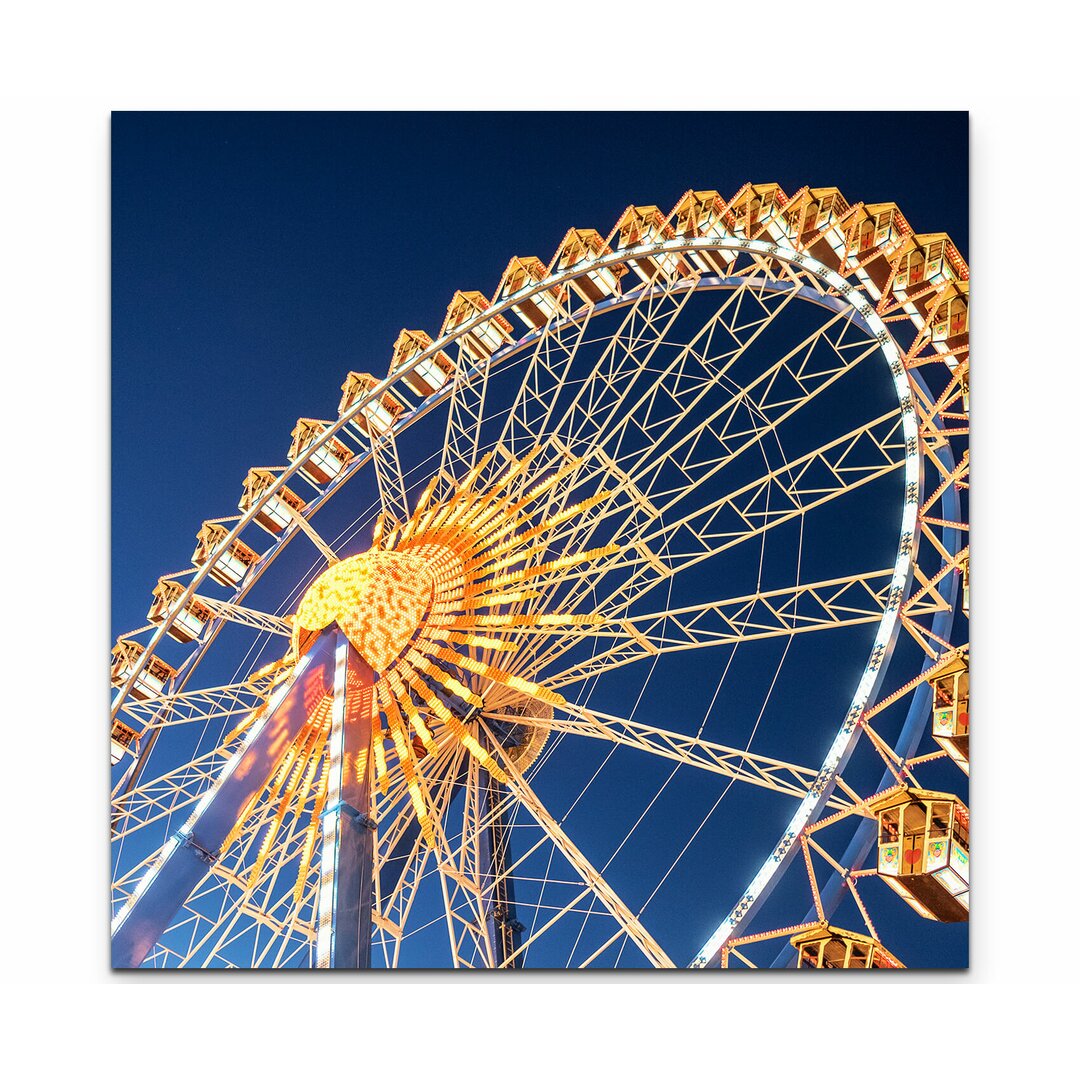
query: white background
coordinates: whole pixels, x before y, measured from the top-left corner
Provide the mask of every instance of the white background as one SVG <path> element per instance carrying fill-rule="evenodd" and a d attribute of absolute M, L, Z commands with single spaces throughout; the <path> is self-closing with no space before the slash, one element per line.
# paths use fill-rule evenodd
<path fill-rule="evenodd" d="M 3 1012 L 14 1075 L 55 1076 L 69 1068 L 169 1076 L 192 1072 L 401 1069 L 405 1074 L 628 1075 L 909 1069 L 948 1073 L 993 1062 L 993 1073 L 1070 1068 L 1076 943 L 1076 578 L 1077 204 L 1076 15 L 1059 5 L 906 4 L 896 8 L 795 4 L 511 4 L 399 5 L 189 3 L 54 3 L 7 10 L 0 25 L 0 306 L 6 537 L 3 605 L 3 933 L 0 970 L 13 987 Z M 974 690 L 979 729 L 974 783 L 976 872 L 970 972 L 803 980 L 793 974 L 691 975 L 288 977 L 254 974 L 118 975 L 108 971 L 106 773 L 100 764 L 108 641 L 109 115 L 112 109 L 938 109 L 972 111 Z M 877 143 L 869 128 L 861 152 L 906 156 L 926 149 Z M 33 459 L 56 462 L 46 479 L 27 467 Z"/>

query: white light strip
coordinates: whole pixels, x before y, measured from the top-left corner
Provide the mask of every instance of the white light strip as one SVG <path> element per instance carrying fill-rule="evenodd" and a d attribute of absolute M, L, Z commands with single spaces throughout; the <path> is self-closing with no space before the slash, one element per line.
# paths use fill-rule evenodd
<path fill-rule="evenodd" d="M 789 822 L 782 837 L 724 921 L 716 929 L 690 964 L 691 968 L 704 967 L 732 935 L 786 861 L 803 829 L 810 823 L 823 804 L 841 762 L 859 734 L 858 723 L 879 676 L 897 625 L 899 610 L 911 571 L 918 505 L 920 468 L 917 426 L 910 386 L 899 351 L 879 316 L 841 276 L 810 257 L 780 246 L 757 241 L 743 241 L 739 247 L 800 264 L 845 297 L 878 341 L 891 371 L 901 411 L 905 443 L 905 500 L 897 558 L 883 616 L 868 661 L 842 725 L 836 735 L 815 780 Z"/>
<path fill-rule="evenodd" d="M 629 253 L 621 250 L 573 266 L 540 281 L 523 285 L 520 289 L 436 340 L 427 348 L 414 355 L 409 362 L 380 382 L 365 395 L 361 395 L 338 421 L 328 427 L 318 442 L 325 442 L 361 410 L 361 402 L 371 402 L 398 383 L 424 361 L 446 347 L 448 342 L 464 335 L 471 328 L 501 315 L 522 299 L 539 298 L 552 288 L 581 274 L 586 266 L 590 270 L 624 261 Z M 788 261 L 815 274 L 818 278 L 826 281 L 844 298 L 856 297 L 861 303 L 848 299 L 877 334 L 884 333 L 891 344 L 883 323 L 851 284 L 813 258 L 789 246 L 737 238 L 716 221 L 711 235 L 695 238 L 681 237 L 641 247 L 654 254 L 710 250 L 750 251 Z M 890 605 L 897 590 L 902 594 L 910 569 L 910 552 L 914 534 L 918 494 L 918 473 L 917 430 L 910 390 L 899 355 L 893 346 L 894 359 L 890 363 L 903 413 L 903 424 L 907 446 L 907 491 L 901 535 L 901 554 L 898 558 L 888 604 L 880 626 L 875 649 L 894 632 L 897 611 Z M 426 399 L 427 408 L 405 410 L 399 423 L 417 418 L 442 402 L 446 395 L 441 391 Z M 877 665 L 868 665 L 856 694 L 856 702 L 869 674 L 875 677 L 880 664 L 880 656 Z M 348 476 L 371 458 L 369 454 L 357 458 L 342 472 Z M 819 785 L 833 754 L 831 749 L 808 799 Z M 193 582 L 192 589 L 203 579 L 214 560 L 210 560 Z M 221 545 L 239 536 L 243 519 Z M 279 479 L 283 481 L 299 469 L 295 462 Z M 730 915 L 709 941 L 711 942 L 724 930 L 732 916 Z M 136 889 L 136 895 L 145 890 L 150 871 Z M 846 719 L 833 745 L 841 740 L 848 725 Z M 113 924 L 118 925 L 133 901 L 134 896 Z M 160 627 L 150 645 L 156 644 L 165 631 Z M 772 864 L 770 859 L 755 878 L 755 883 Z M 113 713 L 118 709 L 122 691 L 114 699 Z M 752 901 L 753 882 L 743 897 Z M 518 341 L 519 345 L 534 335 L 531 331 Z M 801 808 L 791 820 L 793 825 L 800 816 Z M 691 966 L 699 966 L 700 953 Z M 882 342 L 883 352 L 889 353 L 886 342 Z M 855 271 L 861 280 L 866 274 Z M 873 287 L 868 278 L 864 284 Z M 227 768 L 236 767 L 234 760 Z M 785 844 L 783 839 L 777 850 Z"/>
<path fill-rule="evenodd" d="M 334 948 L 333 921 L 336 896 L 336 871 L 340 835 L 346 711 L 347 670 L 349 643 L 343 636 L 336 650 L 331 732 L 328 742 L 326 811 L 321 822 L 322 846 L 320 854 L 320 876 L 316 946 L 316 968 L 332 967 Z"/>
<path fill-rule="evenodd" d="M 143 894 L 180 843 L 181 838 L 189 839 L 198 820 L 224 782 L 236 768 L 246 749 L 263 728 L 287 691 L 309 663 L 309 656 L 305 655 L 299 659 L 290 678 L 281 684 L 268 698 L 266 711 L 261 719 L 250 728 L 239 747 L 226 763 L 216 779 L 206 791 L 181 829 L 163 845 L 157 858 L 148 868 L 125 905 L 114 918 L 110 927 L 113 935 L 127 917 L 138 898 Z"/>

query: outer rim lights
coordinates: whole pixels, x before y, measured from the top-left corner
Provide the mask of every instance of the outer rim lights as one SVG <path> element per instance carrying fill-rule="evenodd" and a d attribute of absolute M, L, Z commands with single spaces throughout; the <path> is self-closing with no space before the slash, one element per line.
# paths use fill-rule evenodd
<path fill-rule="evenodd" d="M 139 881 L 128 900 L 112 921 L 110 933 L 114 934 L 127 917 L 137 901 L 147 889 L 158 872 L 181 842 L 182 838 L 186 839 L 186 833 L 182 831 L 169 838 L 163 846 L 158 857 Z"/>
<path fill-rule="evenodd" d="M 736 904 L 691 962 L 690 968 L 704 967 L 729 939 L 794 851 L 797 837 L 819 809 L 831 787 L 831 781 L 859 735 L 858 721 L 882 673 L 882 663 L 897 628 L 900 605 L 911 578 L 919 496 L 920 465 L 916 422 L 912 393 L 898 348 L 880 318 L 858 290 L 850 289 L 844 297 L 856 318 L 876 339 L 892 374 L 901 413 L 907 449 L 905 457 L 905 501 L 893 581 L 871 653 L 844 720 L 813 783 L 790 820 L 785 833 Z M 839 291 L 841 279 L 817 260 L 807 257 L 796 261 L 804 267 Z M 786 248 L 758 241 L 747 241 L 738 246 L 790 261 Z"/>
<path fill-rule="evenodd" d="M 689 245 L 685 242 L 676 241 L 661 246 L 685 250 L 692 247 L 705 248 L 730 248 L 768 252 L 770 249 L 780 258 L 788 259 L 802 268 L 820 268 L 820 264 L 787 246 L 771 245 L 761 241 L 733 241 L 724 243 L 715 238 L 707 238 L 702 242 Z M 910 570 L 911 559 L 906 557 L 902 560 L 898 560 L 894 577 L 894 583 L 901 583 L 905 581 Z M 502 305 L 494 305 L 494 312 L 476 316 L 467 326 L 483 322 L 485 318 L 506 309 L 508 305 L 505 301 Z M 915 508 L 913 497 L 909 494 L 904 514 L 905 525 L 909 522 L 908 505 L 911 509 L 910 522 L 914 528 Z M 574 274 L 551 275 L 547 284 L 533 290 L 530 294 L 551 287 L 551 282 L 577 276 L 576 270 Z M 915 427 L 913 419 L 906 410 L 904 416 L 904 428 Z M 909 476 L 912 462 L 915 461 L 917 477 L 918 454 L 914 453 L 908 455 Z M 894 614 L 890 621 L 887 617 L 881 621 L 883 630 L 887 621 L 891 629 L 896 620 Z M 604 259 L 592 259 L 589 265 L 603 265 Z M 424 354 L 420 354 L 409 370 L 415 368 L 421 361 Z M 524 288 L 513 295 L 519 297 L 531 291 Z M 840 739 L 848 724 L 847 719 L 836 739 Z M 873 671 L 877 670 L 881 663 L 880 659 L 873 666 Z M 437 349 L 439 342 L 435 342 L 430 351 Z M 653 250 L 659 250 L 661 245 L 654 245 Z M 625 258 L 625 251 L 616 254 Z M 847 292 L 851 292 L 850 286 L 845 284 Z M 617 257 L 613 256 L 609 261 L 617 261 Z M 380 385 L 388 385 L 388 381 L 384 380 Z M 871 665 L 867 666 L 867 673 L 871 672 Z M 843 295 L 843 290 L 837 289 Z M 462 334 L 455 333 L 455 337 Z"/>

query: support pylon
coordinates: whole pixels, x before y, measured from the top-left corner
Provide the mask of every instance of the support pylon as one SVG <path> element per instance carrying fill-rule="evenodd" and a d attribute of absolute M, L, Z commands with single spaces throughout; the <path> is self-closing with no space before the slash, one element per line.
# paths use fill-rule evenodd
<path fill-rule="evenodd" d="M 372 719 L 375 708 L 374 671 L 342 634 L 337 643 L 331 730 L 327 748 L 328 762 L 327 798 L 321 824 L 322 841 L 316 953 L 316 967 L 354 969 L 370 967 L 374 881 L 375 821 L 370 817 L 373 776 L 372 745 Z"/>
<path fill-rule="evenodd" d="M 517 967 L 520 958 L 514 957 L 524 926 L 517 920 L 513 878 L 506 870 L 513 864 L 510 849 L 510 830 L 499 807 L 506 801 L 506 790 L 503 784 L 494 778 L 484 769 L 478 767 L 479 805 L 481 819 L 491 818 L 479 832 L 479 878 L 485 901 L 485 918 L 489 940 L 494 944 L 493 967 Z"/>
<path fill-rule="evenodd" d="M 292 681 L 270 698 L 265 716 L 253 727 L 243 748 L 226 764 L 214 785 L 201 799 L 188 822 L 167 842 L 158 862 L 151 866 L 137 885 L 130 901 L 114 921 L 112 939 L 112 964 L 114 968 L 138 968 L 201 880 L 210 872 L 222 853 L 220 848 L 246 806 L 262 790 L 309 719 L 311 703 L 322 700 L 333 688 L 338 643 L 346 638 L 332 626 L 298 663 Z"/>

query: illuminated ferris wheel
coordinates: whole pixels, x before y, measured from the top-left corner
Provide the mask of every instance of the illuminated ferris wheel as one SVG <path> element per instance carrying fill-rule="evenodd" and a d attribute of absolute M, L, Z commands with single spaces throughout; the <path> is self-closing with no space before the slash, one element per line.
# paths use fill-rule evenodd
<path fill-rule="evenodd" d="M 915 234 L 895 204 L 849 204 L 836 189 L 747 184 L 728 202 L 715 191 L 689 191 L 669 213 L 631 205 L 609 234 L 571 228 L 551 258 L 513 257 L 494 295 L 456 292 L 438 336 L 402 330 L 385 376 L 349 372 L 335 419 L 299 419 L 284 464 L 248 472 L 236 514 L 204 521 L 190 567 L 158 580 L 146 626 L 120 637 L 113 651 L 113 966 L 123 967 L 530 967 L 903 966 L 906 945 L 968 917 L 967 686 L 968 268 L 946 234 Z M 878 933 L 901 910 L 899 940 Z"/>

